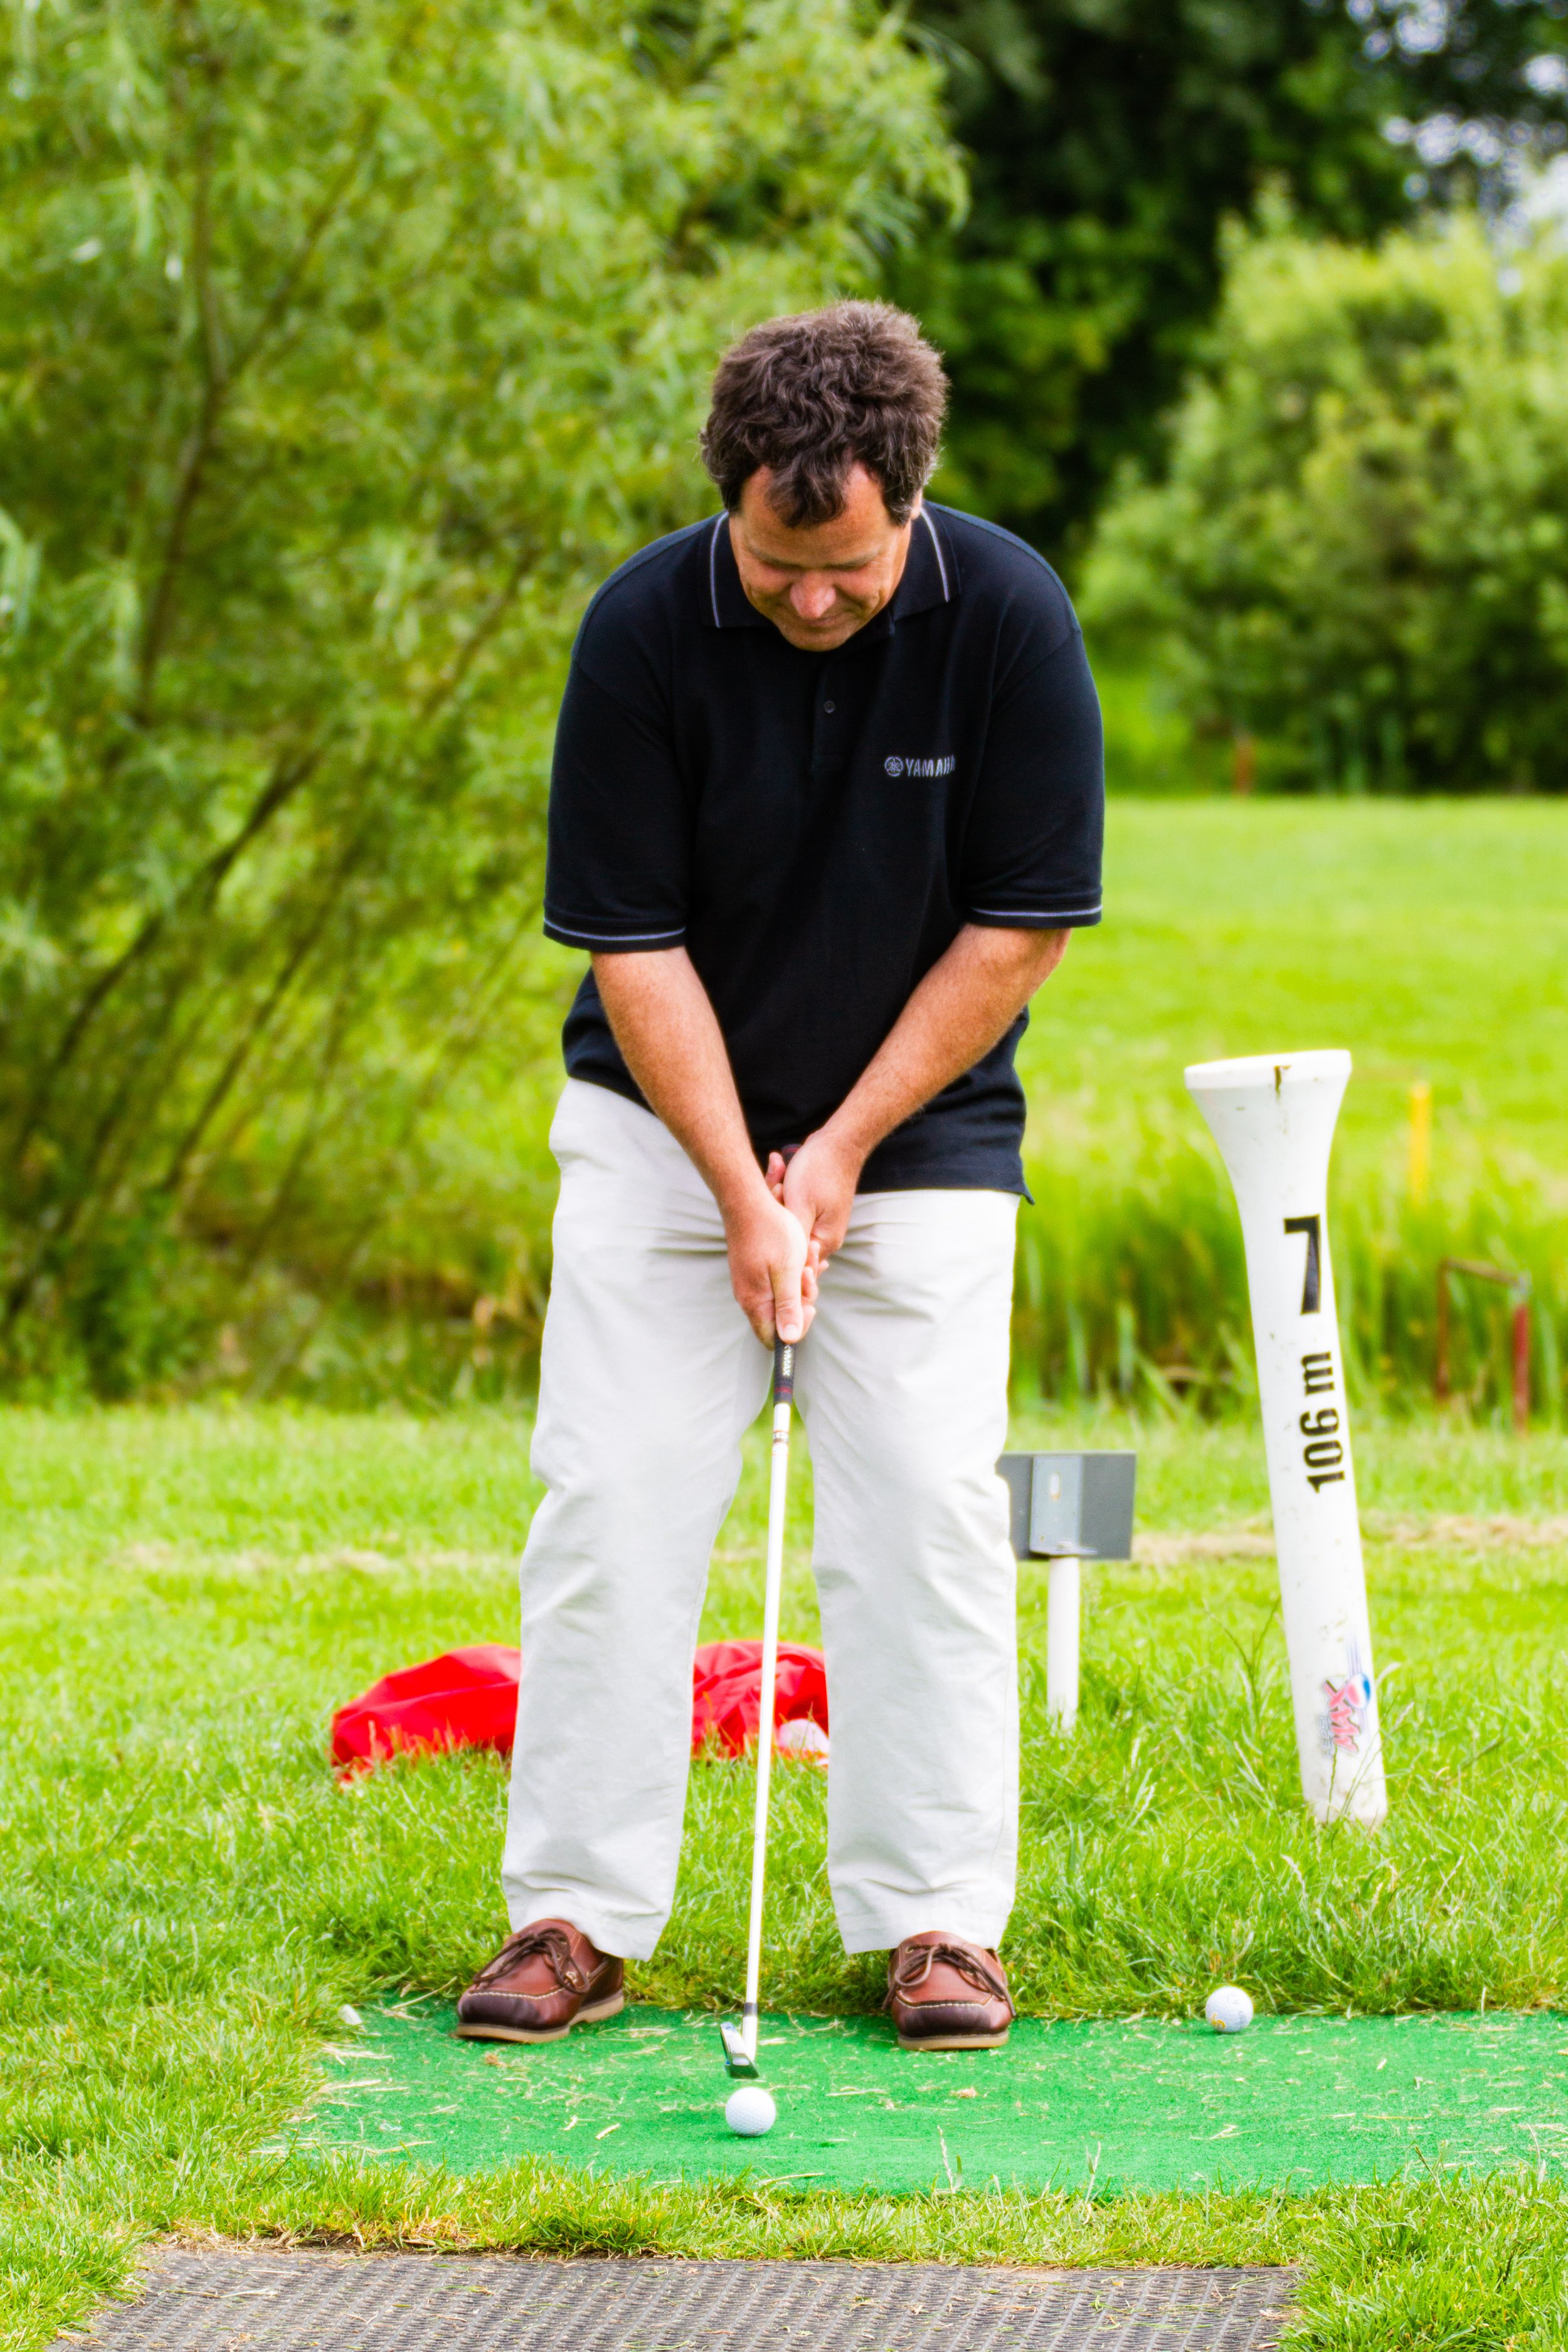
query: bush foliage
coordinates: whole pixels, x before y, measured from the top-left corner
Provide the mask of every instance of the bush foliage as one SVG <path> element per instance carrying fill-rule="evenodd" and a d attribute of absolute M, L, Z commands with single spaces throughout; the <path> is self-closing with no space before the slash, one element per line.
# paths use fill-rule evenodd
<path fill-rule="evenodd" d="M 1238 245 L 1208 367 L 1182 408 L 1167 478 L 1126 481 L 1102 520 L 1089 565 L 1084 614 L 1109 638 L 1152 646 L 1196 728 L 1257 738 L 1259 781 L 1289 788 L 1373 790 L 1568 789 L 1568 251 L 1547 240 L 1509 260 L 1470 219 L 1369 249 L 1310 243 L 1283 224 Z"/>
<path fill-rule="evenodd" d="M 974 201 L 962 222 L 900 257 L 898 280 L 946 351 L 956 394 L 942 494 L 1007 524 L 1058 559 L 1075 560 L 1120 463 L 1159 459 L 1165 420 L 1211 322 L 1223 281 L 1225 223 L 1255 219 L 1271 192 L 1284 188 L 1299 219 L 1315 233 L 1365 239 L 1408 219 L 1417 205 L 1499 194 L 1510 163 L 1562 150 L 1568 103 L 1562 0 L 1450 0 L 1415 8 L 1405 0 L 915 0 L 914 11 L 949 58 L 955 126 L 970 152 Z"/>
<path fill-rule="evenodd" d="M 351 13 L 319 0 L 48 0 L 8 15 L 0 106 L 0 1350 L 13 1373 L 77 1365 L 110 1393 L 174 1364 L 213 1321 L 211 1285 L 288 1265 L 326 1290 L 351 1276 L 405 1181 L 424 1113 L 502 1013 L 517 948 L 533 924 L 544 750 L 565 648 L 586 592 L 632 545 L 702 510 L 693 442 L 709 368 L 726 337 L 759 317 L 860 281 L 920 208 L 957 194 L 930 66 L 858 0 L 744 0 L 598 10 L 574 0 L 368 0 Z"/>

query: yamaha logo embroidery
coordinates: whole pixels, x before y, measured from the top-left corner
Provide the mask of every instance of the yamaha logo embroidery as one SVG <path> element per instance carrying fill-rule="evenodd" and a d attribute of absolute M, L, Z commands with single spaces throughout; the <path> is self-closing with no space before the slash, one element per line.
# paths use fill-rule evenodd
<path fill-rule="evenodd" d="M 951 773 L 955 770 L 956 761 L 954 754 L 931 758 L 910 758 L 889 754 L 884 761 L 885 772 L 889 776 L 936 777 Z"/>

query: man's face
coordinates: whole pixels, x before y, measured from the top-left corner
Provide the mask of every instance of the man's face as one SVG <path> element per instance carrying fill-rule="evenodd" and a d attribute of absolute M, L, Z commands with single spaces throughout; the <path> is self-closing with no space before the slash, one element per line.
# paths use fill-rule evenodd
<path fill-rule="evenodd" d="M 834 651 L 881 611 L 894 594 L 904 569 L 913 519 L 900 527 L 890 520 L 876 479 L 857 463 L 845 480 L 846 506 L 837 517 L 819 525 L 793 529 L 782 521 L 767 499 L 770 472 L 762 468 L 744 483 L 739 510 L 730 517 L 731 540 L 742 587 L 750 603 L 773 623 L 791 644 L 806 651 Z"/>

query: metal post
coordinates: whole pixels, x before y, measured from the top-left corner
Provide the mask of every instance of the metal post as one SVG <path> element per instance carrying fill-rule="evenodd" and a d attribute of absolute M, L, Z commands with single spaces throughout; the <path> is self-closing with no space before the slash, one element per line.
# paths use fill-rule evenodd
<path fill-rule="evenodd" d="M 1066 1736 L 1074 1730 L 1079 1705 L 1082 1560 L 1123 1560 L 1131 1556 L 1136 1456 L 1130 1452 L 1091 1450 L 1003 1454 L 996 1466 L 1007 1493 L 1010 1540 L 1016 1559 L 1047 1562 L 1046 1679 L 1047 1712 L 1058 1730 Z"/>
<path fill-rule="evenodd" d="M 1058 1557 L 1049 1559 L 1047 1573 L 1047 1711 L 1064 1736 L 1074 1729 L 1079 1702 L 1081 1601 L 1081 1565 L 1078 1557 Z"/>
<path fill-rule="evenodd" d="M 1514 1428 L 1518 1434 L 1528 1431 L 1531 1402 L 1530 1361 L 1531 1352 L 1530 1307 L 1528 1292 L 1516 1294 L 1512 1321 L 1512 1380 Z"/>
<path fill-rule="evenodd" d="M 1447 1405 L 1450 1398 L 1450 1328 L 1451 1304 L 1448 1282 L 1449 1261 L 1444 1260 L 1439 1263 L 1436 1286 L 1436 1323 L 1435 1383 L 1435 1396 L 1439 1406 Z"/>

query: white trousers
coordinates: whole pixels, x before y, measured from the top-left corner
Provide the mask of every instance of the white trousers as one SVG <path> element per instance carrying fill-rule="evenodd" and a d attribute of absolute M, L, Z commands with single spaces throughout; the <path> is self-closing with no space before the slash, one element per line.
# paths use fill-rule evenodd
<path fill-rule="evenodd" d="M 657 1118 L 606 1089 L 569 1080 L 551 1133 L 562 1177 L 532 1464 L 548 1490 L 534 1517 L 521 1568 L 523 1666 L 502 1877 L 513 1927 L 565 1916 L 606 1952 L 639 1959 L 652 1954 L 674 1897 L 689 1761 L 692 1658 L 711 1549 L 738 1483 L 742 1437 L 766 1399 L 772 1365 L 731 1296 L 721 1218 L 703 1179 Z M 838 1923 L 849 1952 L 886 1948 L 925 1928 L 996 1944 L 1013 1903 L 1018 1807 L 1015 1570 L 996 1459 L 1005 1444 L 1016 1198 L 993 1191 L 927 1190 L 860 1194 L 842 1248 L 825 1270 L 816 1316 L 796 1360 L 796 1400 L 808 1432 L 816 1495 L 814 1557 L 829 1688 L 828 1872 Z"/>

